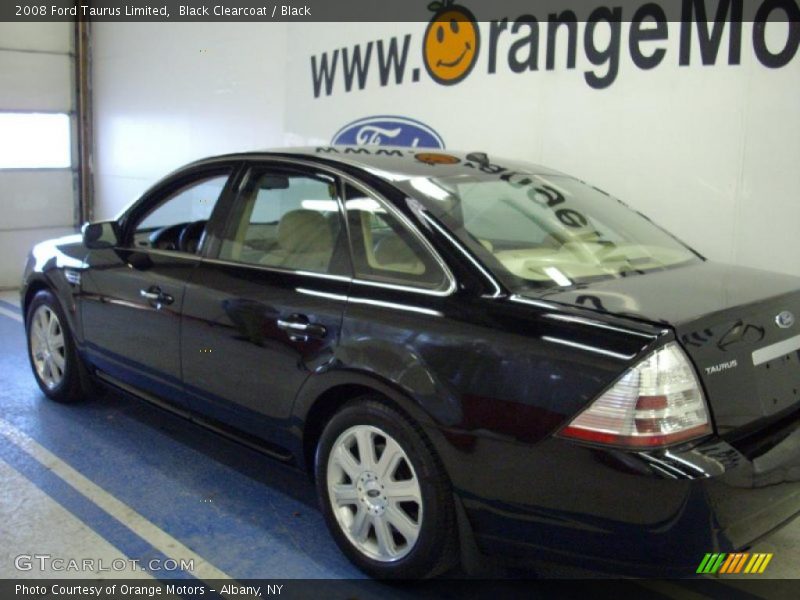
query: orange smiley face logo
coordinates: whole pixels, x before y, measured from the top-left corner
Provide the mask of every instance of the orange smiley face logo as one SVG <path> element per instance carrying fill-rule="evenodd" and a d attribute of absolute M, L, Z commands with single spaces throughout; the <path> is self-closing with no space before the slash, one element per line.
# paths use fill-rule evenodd
<path fill-rule="evenodd" d="M 469 74 L 476 63 L 480 44 L 480 33 L 474 15 L 465 7 L 454 4 L 454 0 L 433 1 L 428 8 L 436 12 L 425 32 L 423 46 L 424 64 L 429 75 L 438 83 L 444 85 L 452 85 L 461 81 Z"/>

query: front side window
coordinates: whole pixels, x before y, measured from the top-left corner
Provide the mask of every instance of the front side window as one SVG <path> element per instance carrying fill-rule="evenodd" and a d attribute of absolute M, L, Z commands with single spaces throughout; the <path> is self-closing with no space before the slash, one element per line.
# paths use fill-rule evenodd
<path fill-rule="evenodd" d="M 429 250 L 424 247 L 420 240 L 376 199 L 348 185 L 345 204 L 351 237 L 353 261 L 356 277 L 366 280 L 431 289 L 441 288 L 446 282 L 446 275 Z"/>
<path fill-rule="evenodd" d="M 216 204 L 228 180 L 228 173 L 213 175 L 180 187 L 141 218 L 133 228 L 133 245 L 138 248 L 148 248 L 193 253 L 197 251 L 207 223 Z"/>
<path fill-rule="evenodd" d="M 676 266 L 699 260 L 698 255 L 641 215 L 600 191 L 568 176 L 515 173 L 515 178 L 503 179 L 495 175 L 480 173 L 438 178 L 413 179 L 397 184 L 409 194 L 418 198 L 463 241 L 482 257 L 493 272 L 510 287 L 534 285 L 567 286 L 590 280 L 628 276 Z"/>
<path fill-rule="evenodd" d="M 342 229 L 336 184 L 332 179 L 291 172 L 269 171 L 254 174 L 237 203 L 230 225 L 220 248 L 220 259 L 249 264 L 310 272 L 327 273 L 340 270 L 333 266 L 339 236 Z"/>

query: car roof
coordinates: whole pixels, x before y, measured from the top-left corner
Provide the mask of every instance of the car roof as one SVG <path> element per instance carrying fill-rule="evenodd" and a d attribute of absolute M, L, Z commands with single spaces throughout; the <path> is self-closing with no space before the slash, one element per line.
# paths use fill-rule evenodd
<path fill-rule="evenodd" d="M 361 146 L 321 145 L 302 147 L 279 148 L 224 155 L 198 161 L 200 163 L 222 159 L 238 158 L 248 160 L 253 160 L 274 157 L 292 157 L 325 161 L 363 169 L 390 180 L 401 180 L 419 177 L 446 176 L 465 174 L 474 174 L 478 169 L 486 173 L 500 173 L 508 171 L 518 171 L 526 174 L 547 175 L 563 175 L 560 172 L 535 164 L 487 155 L 478 151 L 468 152 L 445 149 L 417 148 L 386 146 Z"/>

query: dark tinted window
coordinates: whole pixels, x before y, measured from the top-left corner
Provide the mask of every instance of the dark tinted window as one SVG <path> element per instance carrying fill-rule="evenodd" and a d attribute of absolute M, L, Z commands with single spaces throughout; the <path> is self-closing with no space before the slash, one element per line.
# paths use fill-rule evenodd
<path fill-rule="evenodd" d="M 304 174 L 269 171 L 255 175 L 237 202 L 232 223 L 221 245 L 220 259 L 272 267 L 324 273 L 330 272 L 339 236 L 342 228 L 335 181 Z"/>
<path fill-rule="evenodd" d="M 223 174 L 217 173 L 185 185 L 167 195 L 165 199 L 139 219 L 133 227 L 133 243 L 135 247 L 160 249 L 193 253 L 197 251 L 207 223 L 226 184 L 229 176 L 227 172 Z"/>
<path fill-rule="evenodd" d="M 447 282 L 445 274 L 431 253 L 413 233 L 395 216 L 385 208 L 381 202 L 351 186 L 347 186 L 345 203 L 352 242 L 352 253 L 356 278 L 433 289 L 441 287 Z"/>

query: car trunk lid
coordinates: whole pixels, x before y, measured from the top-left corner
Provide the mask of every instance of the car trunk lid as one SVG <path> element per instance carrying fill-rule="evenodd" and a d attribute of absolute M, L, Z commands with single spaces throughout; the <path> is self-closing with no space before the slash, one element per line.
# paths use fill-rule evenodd
<path fill-rule="evenodd" d="M 598 311 L 626 315 L 632 319 L 669 325 L 693 361 L 705 388 L 718 433 L 732 439 L 752 434 L 800 410 L 800 278 L 745 268 L 706 262 L 691 265 L 642 275 L 585 284 L 578 287 L 525 294 L 556 302 L 579 306 Z"/>

